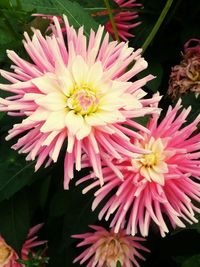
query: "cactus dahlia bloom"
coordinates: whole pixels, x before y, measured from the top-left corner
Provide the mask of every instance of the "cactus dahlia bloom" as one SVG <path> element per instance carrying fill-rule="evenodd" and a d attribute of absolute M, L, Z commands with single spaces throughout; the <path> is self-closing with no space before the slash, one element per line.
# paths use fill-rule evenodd
<path fill-rule="evenodd" d="M 94 229 L 94 232 L 90 232 L 83 234 L 73 235 L 74 238 L 83 239 L 76 247 L 86 246 L 90 246 L 85 249 L 83 253 L 78 256 L 74 261 L 74 263 L 80 261 L 81 265 L 89 260 L 87 267 L 95 266 L 110 267 L 116 267 L 117 262 L 120 262 L 122 267 L 129 267 L 134 266 L 139 267 L 138 260 L 137 262 L 136 256 L 140 259 L 145 260 L 145 258 L 137 251 L 140 250 L 150 252 L 150 251 L 138 242 L 146 240 L 140 237 L 133 237 L 126 234 L 124 230 L 120 230 L 117 234 L 112 230 L 108 231 L 103 227 L 91 225 L 90 228 Z"/>
<path fill-rule="evenodd" d="M 73 176 L 74 162 L 78 171 L 82 167 L 82 153 L 87 154 L 96 176 L 100 178 L 102 185 L 103 181 L 101 167 L 101 161 L 105 154 L 120 159 L 125 156 L 134 156 L 130 150 L 139 153 L 148 153 L 142 148 L 138 148 L 129 142 L 129 136 L 139 135 L 125 127 L 129 125 L 138 128 L 142 126 L 130 119 L 148 114 L 159 110 L 149 106 L 153 103 L 158 102 L 159 98 L 143 99 L 146 93 L 140 88 L 153 78 L 151 74 L 142 79 L 132 82 L 128 80 L 147 67 L 147 63 L 140 55 L 141 49 L 135 51 L 124 43 L 109 42 L 108 33 L 103 39 L 103 28 L 100 26 L 96 34 L 91 30 L 88 43 L 81 27 L 77 33 L 69 24 L 66 17 L 64 17 L 67 38 L 63 38 L 62 32 L 57 17 L 53 18 L 55 23 L 54 33 L 50 36 L 42 37 L 40 30 L 35 30 L 31 40 L 26 32 L 24 46 L 33 63 L 20 58 L 14 51 L 7 51 L 9 57 L 14 63 L 14 72 L 1 71 L 1 75 L 12 83 L 10 84 L 0 84 L 0 88 L 14 94 L 4 99 L 0 98 L 0 111 L 7 111 L 10 116 L 22 116 L 23 120 L 10 130 L 7 140 L 20 135 L 18 142 L 12 147 L 21 153 L 28 153 L 27 160 L 33 160 L 37 158 L 36 171 L 46 160 L 46 166 L 57 160 L 64 142 L 67 141 L 67 146 L 64 164 L 64 187 L 68 188 L 69 181 Z M 135 63 L 127 72 L 126 69 L 133 60 Z"/>
<path fill-rule="evenodd" d="M 133 8 L 140 7 L 143 5 L 135 2 L 137 1 L 135 0 L 113 0 L 119 7 L 119 9 L 113 10 L 114 19 L 119 36 L 121 40 L 126 41 L 131 37 L 135 36 L 129 32 L 132 29 L 136 27 L 142 23 L 140 22 L 135 22 L 133 23 L 131 22 L 139 17 L 138 12 L 134 11 L 121 11 L 120 8 L 125 8 L 129 9 Z M 108 33 L 115 39 L 115 37 L 112 25 L 109 19 L 105 24 L 105 28 Z M 98 12 L 92 14 L 93 17 L 105 16 L 108 17 L 108 12 L 109 11 L 106 10 Z M 33 16 L 37 16 L 42 17 L 45 19 L 49 19 L 52 23 L 53 21 L 53 15 L 40 14 L 33 14 Z M 59 21 L 62 26 L 61 27 L 62 31 L 65 33 L 66 29 L 63 25 L 63 20 L 61 16 L 57 16 L 57 17 Z M 47 30 L 51 30 L 51 27 L 48 27 Z"/>
<path fill-rule="evenodd" d="M 112 218 L 110 225 L 116 233 L 122 228 L 126 228 L 127 234 L 135 235 L 139 228 L 142 236 L 147 236 L 149 230 L 150 222 L 153 221 L 159 229 L 163 237 L 168 231 L 166 220 L 167 216 L 173 227 L 185 227 L 184 222 L 192 223 L 198 221 L 194 216 L 194 212 L 200 213 L 200 209 L 195 206 L 195 202 L 200 202 L 200 186 L 199 182 L 200 176 L 200 134 L 194 134 L 200 119 L 200 115 L 193 122 L 187 126 L 183 126 L 191 108 L 181 110 L 180 100 L 174 108 L 169 107 L 166 115 L 160 123 L 158 123 L 158 116 L 154 116 L 149 122 L 148 127 L 150 134 L 142 133 L 143 139 L 135 141 L 136 146 L 150 150 L 151 153 L 144 155 L 141 154 L 133 158 L 124 158 L 121 160 L 113 160 L 112 164 L 123 174 L 124 180 L 118 179 L 110 166 L 103 167 L 104 180 L 105 184 L 95 192 L 95 198 L 92 208 L 94 210 L 98 206 L 100 202 L 105 203 L 99 214 L 99 219 L 105 216 L 106 220 Z M 83 194 L 99 185 L 98 181 L 90 180 L 94 175 L 84 177 L 77 182 L 80 183 L 89 180 L 89 185 L 84 189 Z M 106 202 L 102 201 L 106 198 Z"/>
<path fill-rule="evenodd" d="M 46 241 L 38 241 L 37 238 L 36 234 L 42 226 L 42 223 L 31 228 L 28 234 L 27 239 L 23 245 L 22 247 L 21 254 L 22 255 L 18 255 L 14 249 L 8 245 L 4 239 L 0 236 L 0 267 L 20 267 L 25 266 L 15 261 L 19 258 L 25 260 L 28 258 L 28 254 L 33 248 L 41 245 L 46 243 Z"/>
<path fill-rule="evenodd" d="M 168 94 L 172 96 L 172 98 L 176 98 L 176 97 L 189 92 L 194 92 L 196 96 L 198 96 L 200 92 L 200 40 L 198 39 L 190 39 L 185 45 L 184 47 L 184 51 L 183 58 L 179 65 L 174 66 L 172 69 L 169 82 Z M 194 46 L 191 45 L 194 44 Z"/>
<path fill-rule="evenodd" d="M 114 19 L 116 26 L 120 39 L 124 41 L 128 40 L 128 38 L 133 37 L 135 36 L 129 32 L 132 29 L 136 27 L 142 23 L 140 22 L 133 22 L 135 23 L 131 22 L 139 17 L 138 12 L 134 11 L 124 11 L 120 10 L 120 8 L 125 8 L 129 9 L 137 7 L 141 7 L 142 5 L 138 3 L 136 3 L 136 0 L 113 0 L 119 7 L 119 11 L 118 9 L 112 11 L 113 13 Z M 113 38 L 114 39 L 116 38 L 115 37 L 112 25 L 110 21 L 110 20 L 105 23 L 105 29 L 110 33 Z M 106 11 L 99 11 L 101 12 L 94 13 L 93 16 L 108 16 L 108 12 Z"/>

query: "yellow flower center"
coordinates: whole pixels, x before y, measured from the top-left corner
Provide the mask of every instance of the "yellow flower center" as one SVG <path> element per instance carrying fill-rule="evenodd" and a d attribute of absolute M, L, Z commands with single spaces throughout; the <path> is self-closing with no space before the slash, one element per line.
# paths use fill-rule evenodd
<path fill-rule="evenodd" d="M 81 115 L 87 115 L 96 112 L 97 108 L 98 110 L 99 99 L 97 96 L 96 92 L 92 89 L 85 85 L 84 85 L 80 87 L 75 86 L 71 95 L 67 100 L 67 105 L 69 109 L 74 110 L 75 113 Z"/>
<path fill-rule="evenodd" d="M 147 142 L 142 143 L 138 143 L 139 146 L 143 148 L 147 149 L 151 151 L 149 154 L 141 155 L 140 154 L 138 158 L 132 160 L 132 164 L 134 169 L 138 169 L 142 177 L 144 177 L 147 181 L 151 182 L 152 181 L 159 183 L 164 186 L 164 173 L 168 173 L 168 167 L 166 162 L 165 161 L 166 155 L 164 143 L 160 138 L 159 138 L 155 140 L 152 136 L 151 139 L 146 143 Z"/>
<path fill-rule="evenodd" d="M 142 160 L 141 161 L 143 165 L 143 166 L 147 167 L 151 167 L 155 165 L 156 165 L 157 161 L 156 153 L 152 153 L 150 154 L 144 155 Z"/>
<path fill-rule="evenodd" d="M 7 261 L 11 254 L 12 254 L 12 250 L 5 242 L 1 241 L 0 242 L 0 266 L 4 267 L 3 266 L 5 265 L 3 264 L 7 264 Z"/>

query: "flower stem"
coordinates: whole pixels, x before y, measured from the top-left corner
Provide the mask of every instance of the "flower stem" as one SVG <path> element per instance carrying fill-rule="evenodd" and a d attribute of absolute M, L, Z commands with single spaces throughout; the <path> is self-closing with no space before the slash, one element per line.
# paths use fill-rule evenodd
<path fill-rule="evenodd" d="M 113 15 L 109 2 L 109 0 L 104 0 L 104 2 L 109 14 L 109 18 L 114 32 L 115 39 L 119 42 L 120 42 L 119 36 L 116 26 Z"/>
<path fill-rule="evenodd" d="M 150 34 L 149 34 L 142 47 L 143 51 L 143 54 L 147 48 L 154 38 L 159 29 L 167 14 L 173 2 L 173 0 L 168 0 L 165 5 L 159 17 Z"/>

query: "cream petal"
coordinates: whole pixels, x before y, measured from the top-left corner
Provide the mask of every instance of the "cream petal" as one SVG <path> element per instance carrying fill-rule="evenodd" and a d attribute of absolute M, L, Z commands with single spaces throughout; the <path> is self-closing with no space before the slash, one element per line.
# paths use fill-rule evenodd
<path fill-rule="evenodd" d="M 93 65 L 90 68 L 86 77 L 86 84 L 87 82 L 90 86 L 90 84 L 94 87 L 99 84 L 99 82 L 102 78 L 103 72 L 102 63 L 99 61 L 97 62 Z"/>
<path fill-rule="evenodd" d="M 82 126 L 77 133 L 76 136 L 78 140 L 81 140 L 86 137 L 90 134 L 91 130 L 92 129 L 90 125 L 88 125 L 85 121 Z"/>
<path fill-rule="evenodd" d="M 130 94 L 123 94 L 122 99 L 124 103 L 123 102 L 123 106 L 125 110 L 130 110 L 144 107 L 142 105 L 138 99 Z"/>
<path fill-rule="evenodd" d="M 100 118 L 98 119 L 100 119 L 105 122 L 108 123 L 122 122 L 126 120 L 125 119 L 121 113 L 117 110 L 110 112 L 108 112 L 100 110 L 94 114 Z"/>
<path fill-rule="evenodd" d="M 96 115 L 96 113 L 93 114 L 85 116 L 85 120 L 88 125 L 95 126 L 99 126 L 106 125 L 106 122 L 104 121 Z"/>
<path fill-rule="evenodd" d="M 88 72 L 88 67 L 84 60 L 83 59 L 79 54 L 75 59 L 72 66 L 72 70 L 73 78 L 75 82 L 78 86 L 80 86 L 85 83 L 85 79 Z"/>
<path fill-rule="evenodd" d="M 31 80 L 32 82 L 41 92 L 46 94 L 54 92 L 58 92 L 60 91 L 60 87 L 56 76 L 53 74 L 48 73 L 40 77 L 36 78 L 35 78 Z"/>
<path fill-rule="evenodd" d="M 161 173 L 157 173 L 159 172 L 153 171 L 155 170 L 151 168 L 147 168 L 147 170 L 149 174 L 149 177 L 150 175 L 152 181 L 159 183 L 160 185 L 164 185 L 164 175 Z"/>
<path fill-rule="evenodd" d="M 144 178 L 145 176 L 145 179 L 151 182 L 151 178 L 149 174 L 149 172 L 148 172 L 146 167 L 142 166 L 140 169 L 140 173 Z"/>
<path fill-rule="evenodd" d="M 59 93 L 55 92 L 51 93 L 50 93 L 35 100 L 36 103 L 40 106 L 50 111 L 57 111 L 65 109 L 66 105 L 66 100 L 67 100 L 65 96 Z"/>
<path fill-rule="evenodd" d="M 42 121 L 47 120 L 49 113 L 50 112 L 45 109 L 41 107 L 38 107 L 33 114 L 32 114 L 25 120 L 34 121 Z"/>
<path fill-rule="evenodd" d="M 156 164 L 158 165 L 153 166 L 154 171 L 156 171 L 158 173 L 168 173 L 168 166 L 165 162 L 161 161 L 158 163 Z"/>
<path fill-rule="evenodd" d="M 66 111 L 64 110 L 60 110 L 62 111 L 51 112 L 48 117 L 46 121 L 41 128 L 41 132 L 48 132 L 53 131 L 60 130 L 65 128 L 65 121 Z"/>
<path fill-rule="evenodd" d="M 155 141 L 152 145 L 152 151 L 156 153 L 157 152 L 158 153 L 162 153 L 164 149 L 163 143 L 162 142 L 160 138 L 159 138 L 156 140 Z"/>
<path fill-rule="evenodd" d="M 83 117 L 80 115 L 75 114 L 74 111 L 69 111 L 71 112 L 68 112 L 65 118 L 65 124 L 69 131 L 72 135 L 76 135 L 77 131 L 83 126 L 83 121 L 84 123 Z"/>

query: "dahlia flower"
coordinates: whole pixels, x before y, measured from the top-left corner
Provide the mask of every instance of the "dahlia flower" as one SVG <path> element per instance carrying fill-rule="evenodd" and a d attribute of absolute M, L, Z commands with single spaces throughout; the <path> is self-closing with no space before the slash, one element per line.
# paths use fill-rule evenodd
<path fill-rule="evenodd" d="M 22 247 L 21 254 L 22 255 L 18 255 L 14 249 L 8 245 L 4 239 L 0 235 L 0 267 L 20 267 L 25 266 L 19 263 L 15 261 L 19 259 L 19 258 L 24 260 L 28 259 L 28 254 L 33 248 L 41 245 L 47 242 L 45 241 L 38 241 L 37 238 L 39 238 L 35 235 L 39 230 L 42 226 L 42 223 L 31 228 L 28 234 L 27 239 L 23 245 Z"/>
<path fill-rule="evenodd" d="M 15 72 L 0 71 L 2 76 L 13 84 L 0 84 L 0 88 L 15 95 L 0 99 L 0 111 L 7 111 L 10 116 L 22 116 L 24 119 L 10 130 L 7 140 L 20 135 L 19 141 L 12 147 L 22 153 L 28 153 L 26 160 L 33 160 L 37 159 L 36 170 L 45 162 L 47 166 L 57 161 L 59 155 L 65 141 L 68 141 L 64 163 L 64 188 L 68 188 L 69 181 L 73 176 L 73 167 L 75 162 L 76 170 L 82 169 L 82 154 L 87 154 L 96 176 L 100 178 L 103 185 L 103 178 L 101 168 L 101 160 L 108 155 L 120 159 L 124 156 L 134 156 L 130 150 L 139 153 L 147 153 L 144 149 L 136 147 L 128 141 L 130 136 L 139 136 L 136 132 L 128 130 L 127 126 L 146 129 L 130 118 L 142 116 L 148 113 L 157 112 L 158 109 L 150 106 L 159 101 L 159 97 L 148 98 L 142 99 L 147 94 L 140 88 L 154 77 L 149 75 L 139 80 L 132 82 L 128 80 L 147 67 L 147 63 L 140 55 L 141 49 L 135 51 L 124 43 L 110 42 L 107 33 L 103 39 L 103 27 L 99 27 L 97 33 L 91 32 L 87 44 L 86 37 L 83 33 L 83 26 L 79 29 L 78 33 L 69 25 L 66 17 L 64 16 L 66 31 L 66 38 L 64 39 L 58 19 L 54 18 L 55 27 L 51 36 L 42 37 L 40 30 L 35 30 L 31 40 L 26 32 L 25 35 L 24 46 L 33 63 L 31 63 L 21 58 L 13 51 L 7 51 L 9 58 L 16 64 L 12 67 Z M 136 62 L 129 70 L 125 71 L 132 61 Z"/>
<path fill-rule="evenodd" d="M 192 223 L 197 221 L 194 212 L 200 212 L 196 205 L 200 200 L 200 186 L 199 182 L 200 176 L 200 134 L 194 134 L 200 120 L 200 116 L 187 126 L 183 126 L 190 111 L 190 107 L 181 111 L 181 105 L 179 100 L 174 109 L 170 106 L 165 116 L 159 124 L 159 116 L 154 115 L 149 121 L 148 128 L 151 134 L 141 133 L 143 139 L 133 141 L 138 148 L 143 148 L 152 151 L 145 155 L 139 154 L 134 157 L 125 157 L 121 160 L 115 159 L 107 166 L 103 167 L 104 185 L 95 191 L 95 199 L 92 206 L 93 211 L 101 201 L 103 206 L 99 214 L 99 219 L 105 216 L 106 220 L 111 219 L 111 226 L 116 234 L 121 228 L 125 228 L 128 234 L 135 235 L 139 229 L 143 237 L 148 235 L 151 220 L 156 224 L 159 229 L 163 237 L 168 231 L 168 220 L 173 227 L 185 227 L 185 222 Z M 93 188 L 99 187 L 99 182 L 90 179 L 95 177 L 91 174 L 81 179 L 77 183 L 89 181 L 89 185 L 82 191 L 85 193 Z M 116 175 L 113 171 L 113 168 L 117 168 L 123 174 L 124 180 L 117 179 Z"/>
<path fill-rule="evenodd" d="M 124 41 L 128 40 L 128 38 L 133 37 L 135 36 L 129 32 L 131 30 L 141 24 L 141 22 L 133 22 L 135 23 L 131 22 L 139 17 L 138 12 L 134 11 L 125 11 L 117 10 L 117 9 L 112 11 L 113 13 L 114 19 L 116 26 L 120 39 Z M 120 8 L 129 8 L 129 9 L 137 7 L 141 7 L 142 5 L 138 3 L 136 3 L 136 0 L 113 0 L 119 7 Z M 105 24 L 105 29 L 110 33 L 114 40 L 115 36 L 111 22 L 108 20 Z M 101 12 L 94 13 L 93 16 L 108 16 L 108 11 L 99 11 Z"/>
<path fill-rule="evenodd" d="M 173 67 L 172 70 L 170 77 L 169 83 L 168 94 L 172 96 L 172 98 L 176 98 L 176 97 L 189 92 L 194 92 L 196 96 L 198 96 L 200 92 L 200 40 L 198 39 L 191 39 L 185 44 L 184 49 L 184 51 L 183 58 L 180 63 L 180 64 Z M 196 44 L 193 47 L 192 44 Z"/>
<path fill-rule="evenodd" d="M 74 263 L 80 261 L 81 265 L 87 261 L 89 261 L 86 266 L 89 267 L 101 266 L 104 267 L 116 267 L 117 262 L 120 262 L 122 267 L 129 267 L 134 266 L 139 267 L 138 261 L 137 261 L 136 257 L 140 259 L 145 260 L 145 258 L 137 251 L 140 250 L 150 252 L 150 251 L 138 242 L 146 240 L 140 237 L 133 237 L 126 234 L 124 230 L 120 230 L 117 234 L 112 230 L 108 231 L 104 228 L 99 226 L 91 225 L 90 228 L 94 230 L 94 232 L 90 232 L 83 234 L 73 235 L 74 238 L 83 239 L 76 247 L 86 246 L 90 246 L 85 249 L 83 253 L 78 256 L 74 261 Z"/>
<path fill-rule="evenodd" d="M 135 0 L 113 0 L 119 7 L 119 9 L 113 10 L 112 10 L 114 17 L 114 19 L 119 36 L 121 40 L 126 41 L 131 37 L 134 37 L 134 34 L 131 34 L 129 31 L 134 28 L 141 24 L 141 22 L 137 22 L 133 23 L 132 21 L 138 18 L 139 17 L 138 12 L 134 11 L 121 11 L 120 8 L 125 8 L 129 9 L 133 8 L 140 7 L 143 5 L 135 2 L 137 1 Z M 98 12 L 92 14 L 93 17 L 106 16 L 108 17 L 108 21 L 105 24 L 105 28 L 108 33 L 111 34 L 112 38 L 115 39 L 115 36 L 112 25 L 109 19 L 107 10 L 102 11 Z M 41 14 L 33 14 L 33 16 L 37 16 L 42 17 L 45 19 L 49 19 L 52 23 L 53 21 L 53 15 Z M 66 30 L 63 24 L 63 20 L 61 16 L 57 16 L 58 19 L 61 25 L 63 25 L 61 28 L 64 33 Z M 47 30 L 51 30 L 51 27 L 48 27 Z"/>

